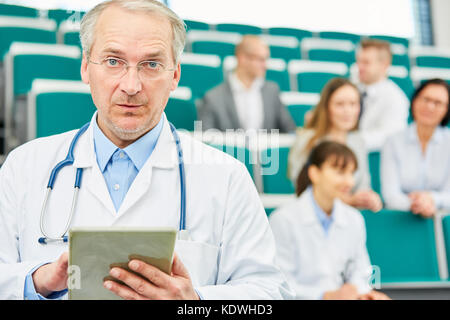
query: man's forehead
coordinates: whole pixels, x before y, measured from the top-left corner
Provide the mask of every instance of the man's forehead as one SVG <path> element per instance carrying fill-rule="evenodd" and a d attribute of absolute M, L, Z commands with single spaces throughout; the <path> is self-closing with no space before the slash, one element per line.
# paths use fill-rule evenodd
<path fill-rule="evenodd" d="M 168 18 L 160 14 L 151 12 L 142 12 L 132 11 L 114 6 L 107 8 L 103 11 L 98 19 L 95 29 L 95 42 L 101 43 L 102 49 L 113 49 L 117 51 L 121 50 L 125 51 L 130 44 L 136 44 L 137 47 L 156 47 L 151 50 L 150 54 L 157 53 L 171 46 L 172 42 L 172 29 Z"/>

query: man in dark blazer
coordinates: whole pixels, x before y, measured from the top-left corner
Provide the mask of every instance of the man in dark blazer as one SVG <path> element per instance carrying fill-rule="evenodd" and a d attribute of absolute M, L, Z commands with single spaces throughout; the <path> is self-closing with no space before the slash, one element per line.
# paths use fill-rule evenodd
<path fill-rule="evenodd" d="M 265 80 L 266 64 L 270 52 L 268 46 L 258 36 L 248 35 L 243 37 L 241 43 L 237 45 L 235 53 L 237 61 L 237 67 L 228 77 L 226 81 L 207 92 L 204 97 L 198 104 L 199 117 L 202 122 L 202 128 L 206 130 L 212 128 L 224 131 L 228 129 L 268 129 L 278 129 L 282 132 L 293 132 L 296 126 L 288 111 L 282 103 L 279 96 L 280 92 L 278 85 L 274 82 Z"/>

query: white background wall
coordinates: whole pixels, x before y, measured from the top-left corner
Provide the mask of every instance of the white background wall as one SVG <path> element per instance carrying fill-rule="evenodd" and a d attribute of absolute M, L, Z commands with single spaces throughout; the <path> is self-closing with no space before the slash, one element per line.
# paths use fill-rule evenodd
<path fill-rule="evenodd" d="M 307 29 L 314 31 L 332 30 L 365 34 L 384 34 L 412 38 L 414 34 L 414 22 L 413 9 L 411 0 L 286 0 L 222 0 L 218 1 L 206 0 L 170 0 L 169 4 L 182 18 L 203 21 L 210 23 L 243 23 L 266 27 L 282 26 Z"/>
<path fill-rule="evenodd" d="M 434 32 L 434 37 L 435 45 L 442 47 L 450 48 L 450 0 L 431 0 L 432 25 Z"/>

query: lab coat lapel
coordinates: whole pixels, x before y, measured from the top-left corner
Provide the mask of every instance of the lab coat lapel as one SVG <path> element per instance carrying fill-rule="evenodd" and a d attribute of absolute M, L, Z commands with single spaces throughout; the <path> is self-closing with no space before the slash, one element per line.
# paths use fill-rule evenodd
<path fill-rule="evenodd" d="M 151 184 L 152 173 L 154 169 L 173 169 L 177 161 L 175 144 L 169 124 L 169 123 L 164 113 L 164 125 L 161 133 L 154 150 L 136 177 L 126 195 L 123 202 L 120 207 L 117 216 L 119 217 L 122 215 L 141 199 L 145 195 L 149 196 L 148 194 Z"/>
<path fill-rule="evenodd" d="M 81 189 L 85 188 L 97 198 L 112 215 L 115 215 L 115 209 L 105 181 L 103 175 L 98 166 L 94 147 L 93 132 L 93 122 L 96 119 L 97 113 L 95 113 L 91 120 L 90 126 L 86 133 L 80 137 L 74 152 L 74 167 L 79 168 L 84 168 L 81 184 Z"/>

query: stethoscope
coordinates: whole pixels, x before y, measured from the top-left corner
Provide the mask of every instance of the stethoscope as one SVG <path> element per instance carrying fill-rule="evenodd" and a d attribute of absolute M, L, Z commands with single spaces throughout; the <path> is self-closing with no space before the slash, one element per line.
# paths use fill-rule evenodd
<path fill-rule="evenodd" d="M 83 172 L 83 168 L 77 168 L 70 214 L 64 229 L 64 232 L 58 237 L 51 237 L 45 232 L 44 221 L 48 200 L 55 183 L 57 175 L 61 169 L 74 163 L 74 150 L 79 138 L 88 128 L 90 123 L 87 123 L 76 133 L 70 145 L 66 158 L 56 165 L 51 172 L 47 187 L 46 195 L 43 204 L 40 217 L 40 229 L 43 236 L 38 239 L 39 244 L 46 244 L 52 242 L 68 242 L 68 236 L 66 235 L 70 227 L 77 202 L 79 190 L 81 186 Z M 189 237 L 186 228 L 186 193 L 185 172 L 182 148 L 181 147 L 180 139 L 175 127 L 169 122 L 169 125 L 176 144 L 179 168 L 181 198 L 180 209 L 180 217 L 178 239 L 186 240 Z"/>

